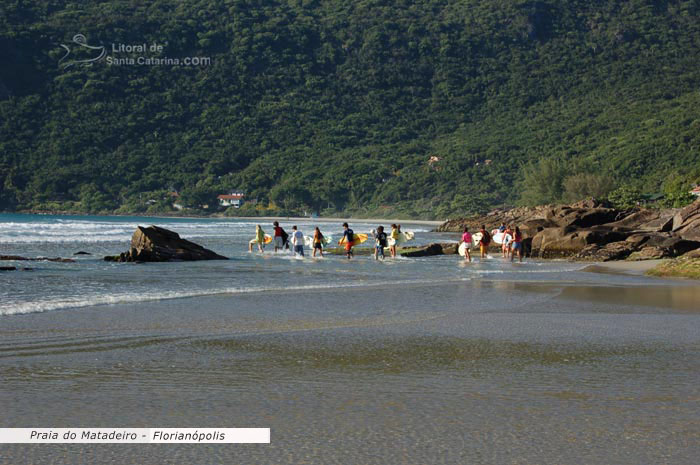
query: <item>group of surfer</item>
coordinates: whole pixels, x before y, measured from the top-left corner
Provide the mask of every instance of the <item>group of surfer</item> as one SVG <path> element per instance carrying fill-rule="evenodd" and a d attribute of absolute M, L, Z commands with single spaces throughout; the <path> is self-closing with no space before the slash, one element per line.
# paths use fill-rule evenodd
<path fill-rule="evenodd" d="M 257 244 L 258 249 L 262 254 L 266 243 L 273 242 L 275 252 L 286 249 L 292 248 L 294 254 L 303 257 L 305 243 L 313 249 L 312 256 L 316 257 L 317 252 L 322 258 L 324 249 L 330 242 L 332 238 L 324 236 L 318 227 L 314 227 L 314 233 L 308 241 L 296 225 L 292 226 L 292 234 L 288 234 L 280 225 L 278 221 L 273 221 L 274 236 L 267 236 L 260 225 L 256 225 L 256 234 L 254 239 L 249 242 L 249 251 L 253 252 L 253 247 Z M 397 224 L 391 224 L 391 232 L 388 236 L 382 225 L 378 226 L 371 234 L 375 241 L 374 256 L 376 260 L 385 258 L 384 248 L 389 248 L 390 254 L 393 259 L 396 255 L 396 246 L 401 235 L 401 226 Z M 343 225 L 343 235 L 338 242 L 338 246 L 343 246 L 348 260 L 353 257 L 353 246 L 363 242 L 368 238 L 366 234 L 356 235 L 346 221 Z"/>
<path fill-rule="evenodd" d="M 503 222 L 499 228 L 493 231 L 499 238 L 503 258 L 509 258 L 513 262 L 516 252 L 521 263 L 523 255 L 523 248 L 522 244 L 523 236 L 518 226 L 512 229 L 510 225 L 506 226 Z M 471 261 L 471 257 L 470 250 L 473 245 L 473 241 L 476 240 L 479 246 L 482 259 L 486 257 L 489 246 L 494 239 L 493 234 L 486 230 L 485 225 L 482 225 L 480 231 L 473 236 L 469 231 L 468 227 L 465 226 L 461 240 L 460 245 L 464 244 L 464 254 L 465 260 Z"/>
<path fill-rule="evenodd" d="M 314 228 L 313 236 L 305 237 L 296 225 L 292 226 L 292 231 L 290 235 L 280 226 L 278 221 L 273 221 L 274 235 L 268 237 L 260 225 L 256 225 L 256 237 L 248 243 L 250 253 L 256 243 L 260 253 L 264 252 L 265 244 L 273 242 L 275 252 L 291 248 L 295 255 L 303 257 L 305 253 L 305 244 L 313 249 L 312 256 L 316 258 L 317 252 L 322 258 L 324 249 L 331 242 L 331 238 L 324 235 L 318 227 Z M 471 249 L 475 242 L 479 246 L 482 259 L 486 258 L 488 249 L 492 241 L 500 244 L 503 258 L 514 260 L 516 253 L 521 263 L 523 258 L 522 233 L 518 227 L 513 228 L 503 223 L 500 227 L 489 232 L 483 224 L 478 233 L 472 235 L 469 231 L 468 227 L 464 227 L 459 250 L 466 260 L 471 262 Z M 375 260 L 385 259 L 385 248 L 389 248 L 390 254 L 393 259 L 396 255 L 396 246 L 402 236 L 400 224 L 392 224 L 390 235 L 385 232 L 384 226 L 379 226 L 370 233 L 375 240 L 374 251 Z M 363 242 L 368 238 L 367 234 L 355 234 L 346 221 L 343 225 L 343 235 L 338 242 L 338 246 L 343 246 L 348 259 L 353 258 L 353 247 Z"/>

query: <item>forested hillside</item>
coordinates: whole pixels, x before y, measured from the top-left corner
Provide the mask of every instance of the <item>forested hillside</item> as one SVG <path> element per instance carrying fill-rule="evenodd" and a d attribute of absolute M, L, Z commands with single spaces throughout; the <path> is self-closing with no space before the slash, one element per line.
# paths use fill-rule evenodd
<path fill-rule="evenodd" d="M 216 194 L 239 189 L 258 202 L 242 209 L 244 213 L 320 212 L 445 218 L 499 205 L 567 200 L 586 194 L 628 196 L 666 191 L 668 202 L 679 202 L 700 173 L 700 0 L 537 0 L 191 0 L 117 1 L 2 0 L 0 12 L 0 210 L 59 209 L 93 212 L 154 212 L 171 210 L 170 190 L 178 190 L 183 206 L 214 205 Z M 108 57 L 207 57 L 211 62 L 194 66 L 110 64 L 107 59 L 67 66 L 66 49 L 91 52 L 74 40 L 81 33 L 91 47 L 104 46 Z M 162 53 L 113 52 L 113 44 L 162 44 Z"/>

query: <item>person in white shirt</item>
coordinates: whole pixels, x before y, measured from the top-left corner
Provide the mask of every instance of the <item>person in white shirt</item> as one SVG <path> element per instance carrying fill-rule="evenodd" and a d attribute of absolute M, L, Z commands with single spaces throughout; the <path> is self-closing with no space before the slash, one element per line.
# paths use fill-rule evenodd
<path fill-rule="evenodd" d="M 302 232 L 298 230 L 296 224 L 292 228 L 292 232 L 291 237 L 294 248 L 294 253 L 299 255 L 303 257 L 304 255 L 304 237 Z"/>

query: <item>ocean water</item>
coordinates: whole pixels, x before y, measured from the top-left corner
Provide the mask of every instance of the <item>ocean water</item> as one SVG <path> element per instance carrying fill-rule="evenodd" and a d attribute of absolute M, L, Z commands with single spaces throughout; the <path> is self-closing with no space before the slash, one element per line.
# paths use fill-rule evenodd
<path fill-rule="evenodd" d="M 0 315 L 48 311 L 96 305 L 138 302 L 219 294 L 345 288 L 349 287 L 405 285 L 474 279 L 495 274 L 531 278 L 541 273 L 550 273 L 575 269 L 580 266 L 562 263 L 555 266 L 532 262 L 507 266 L 493 259 L 467 267 L 455 267 L 455 260 L 413 259 L 400 259 L 377 262 L 369 256 L 359 256 L 350 263 L 344 257 L 327 255 L 323 258 L 310 258 L 311 250 L 306 249 L 306 259 L 300 259 L 287 251 L 276 253 L 270 244 L 263 254 L 248 252 L 248 242 L 254 235 L 256 220 L 171 219 L 157 218 L 45 216 L 0 214 L 0 255 L 19 255 L 27 257 L 65 257 L 75 259 L 77 263 L 33 262 L 6 262 L 8 266 L 31 267 L 31 272 L 4 274 L 0 297 L 3 303 Z M 137 225 L 147 226 L 154 224 L 176 231 L 184 238 L 191 240 L 230 258 L 226 261 L 155 264 L 125 264 L 104 262 L 101 258 L 128 250 L 131 236 Z M 437 235 L 429 233 L 430 227 L 406 224 L 402 229 L 416 232 L 415 245 L 437 239 Z M 339 239 L 342 235 L 341 223 L 320 223 L 323 233 Z M 370 232 L 377 224 L 352 223 L 356 232 Z M 307 235 L 311 234 L 315 225 L 311 221 L 298 224 L 299 229 Z M 445 235 L 440 240 L 457 241 L 457 235 Z M 272 232 L 272 224 L 261 225 L 267 234 Z M 290 233 L 292 223 L 281 223 Z M 92 255 L 73 255 L 81 250 Z"/>
<path fill-rule="evenodd" d="M 0 463 L 485 463 L 679 463 L 696 464 L 700 448 L 700 287 L 690 282 L 660 280 L 636 274 L 608 274 L 585 271 L 586 265 L 561 261 L 511 263 L 496 257 L 468 264 L 455 256 L 376 261 L 366 256 L 297 259 L 286 253 L 248 253 L 247 245 L 257 223 L 245 220 L 0 215 L 0 255 L 67 257 L 80 250 L 92 255 L 74 257 L 77 263 L 11 262 L 30 271 L 0 273 L 0 427 L 270 427 L 272 442 L 268 445 L 171 445 L 159 446 L 85 445 L 4 446 L 0 451 Z M 100 258 L 126 250 L 135 225 L 161 225 L 232 259 L 227 261 L 150 264 L 106 263 Z M 416 231 L 416 244 L 457 239 L 457 235 L 431 233 L 428 226 L 405 224 L 402 229 Z M 340 223 L 318 223 L 324 233 L 339 237 Z M 351 223 L 356 232 L 368 232 L 375 224 Z M 307 234 L 314 224 L 305 221 L 297 225 Z"/>

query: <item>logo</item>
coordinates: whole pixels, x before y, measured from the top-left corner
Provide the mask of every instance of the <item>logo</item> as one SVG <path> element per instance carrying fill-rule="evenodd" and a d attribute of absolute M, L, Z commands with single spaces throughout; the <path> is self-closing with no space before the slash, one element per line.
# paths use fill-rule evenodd
<path fill-rule="evenodd" d="M 72 66 L 91 66 L 96 62 L 103 60 L 108 52 L 104 46 L 92 46 L 87 43 L 86 37 L 82 34 L 77 34 L 72 38 L 72 42 L 77 45 L 72 48 L 64 44 L 59 44 L 66 52 L 64 56 L 59 60 L 59 65 L 62 69 L 66 69 Z"/>
<path fill-rule="evenodd" d="M 95 63 L 102 62 L 109 66 L 152 66 L 207 67 L 213 62 L 210 56 L 180 56 L 174 57 L 168 56 L 164 53 L 167 43 L 163 44 L 155 42 L 148 43 L 144 41 L 140 43 L 112 43 L 109 52 L 105 46 L 88 45 L 86 37 L 82 34 L 76 34 L 72 39 L 72 45 L 59 44 L 66 51 L 59 61 L 59 66 L 64 70 L 73 66 L 89 67 Z"/>

